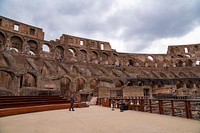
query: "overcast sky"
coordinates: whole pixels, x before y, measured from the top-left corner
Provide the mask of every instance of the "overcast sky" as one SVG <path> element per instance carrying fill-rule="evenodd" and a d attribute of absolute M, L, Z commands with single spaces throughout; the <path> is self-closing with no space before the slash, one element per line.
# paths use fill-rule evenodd
<path fill-rule="evenodd" d="M 191 44 L 196 43 L 200 43 L 200 0 L 0 0 L 0 15 L 19 21 L 38 27 L 43 28 L 45 35 L 45 40 L 54 40 L 63 34 L 67 34 L 98 40 L 106 41 L 110 42 L 111 46 L 119 52 L 140 53 L 167 53 L 167 45 Z"/>

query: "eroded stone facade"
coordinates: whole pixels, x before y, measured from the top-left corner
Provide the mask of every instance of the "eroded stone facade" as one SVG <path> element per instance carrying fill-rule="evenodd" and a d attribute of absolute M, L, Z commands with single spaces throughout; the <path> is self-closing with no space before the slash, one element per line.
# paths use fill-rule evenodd
<path fill-rule="evenodd" d="M 88 101 L 94 96 L 101 97 L 115 97 L 122 96 L 126 97 L 141 96 L 147 96 L 151 97 L 160 94 L 183 96 L 200 96 L 200 44 L 185 45 L 177 46 L 169 46 L 167 54 L 146 54 L 120 53 L 110 47 L 109 42 L 93 40 L 64 34 L 59 39 L 48 41 L 44 40 L 44 33 L 42 29 L 19 22 L 0 16 L 0 95 L 52 95 L 57 94 L 69 97 L 73 95 L 80 101 Z"/>

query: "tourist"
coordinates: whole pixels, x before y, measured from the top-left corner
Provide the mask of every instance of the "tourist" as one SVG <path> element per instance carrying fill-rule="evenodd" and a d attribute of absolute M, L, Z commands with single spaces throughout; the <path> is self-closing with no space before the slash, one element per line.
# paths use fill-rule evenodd
<path fill-rule="evenodd" d="M 74 111 L 74 101 L 73 97 L 71 97 L 70 102 L 70 106 L 69 111 L 72 111 L 70 110 Z"/>

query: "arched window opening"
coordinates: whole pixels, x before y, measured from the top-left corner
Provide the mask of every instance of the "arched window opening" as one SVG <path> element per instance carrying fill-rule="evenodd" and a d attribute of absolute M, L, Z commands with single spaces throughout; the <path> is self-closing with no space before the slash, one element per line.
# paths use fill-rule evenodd
<path fill-rule="evenodd" d="M 56 49 L 55 54 L 57 58 L 63 58 L 64 56 L 64 48 L 61 46 L 56 46 Z"/>
<path fill-rule="evenodd" d="M 187 82 L 186 80 L 186 87 L 189 88 L 193 88 L 194 86 L 192 81 L 188 80 Z"/>
<path fill-rule="evenodd" d="M 36 77 L 31 74 L 28 73 L 24 75 L 24 79 L 23 86 L 26 87 L 36 87 Z"/>
<path fill-rule="evenodd" d="M 75 57 L 75 51 L 73 49 L 69 49 L 69 50 L 72 55 L 72 57 Z"/>
<path fill-rule="evenodd" d="M 164 85 L 162 81 L 158 81 L 157 84 L 158 87 L 164 87 Z"/>
<path fill-rule="evenodd" d="M 192 60 L 188 59 L 184 62 L 186 62 L 186 66 L 189 67 L 191 67 L 193 64 Z"/>
<path fill-rule="evenodd" d="M 79 77 L 76 81 L 76 90 L 78 91 L 83 90 L 85 86 L 85 82 L 84 79 L 80 78 Z"/>
<path fill-rule="evenodd" d="M 152 56 L 148 56 L 148 58 L 150 61 L 154 61 L 154 58 Z"/>
<path fill-rule="evenodd" d="M 5 42 L 5 38 L 4 34 L 0 32 L 0 49 L 4 48 Z"/>
<path fill-rule="evenodd" d="M 188 53 L 188 48 L 186 48 L 188 47 L 184 48 L 185 53 Z"/>
<path fill-rule="evenodd" d="M 125 84 L 121 81 L 119 80 L 115 82 L 115 87 L 121 87 Z"/>
<path fill-rule="evenodd" d="M 42 50 L 42 51 L 46 52 L 50 52 L 50 49 L 48 45 L 44 44 L 43 43 Z"/>
<path fill-rule="evenodd" d="M 80 50 L 81 54 L 81 61 L 86 62 L 87 60 L 87 52 L 84 50 Z"/>
<path fill-rule="evenodd" d="M 176 84 L 177 89 L 182 88 L 180 87 L 184 87 L 184 85 L 183 81 L 177 81 Z"/>
<path fill-rule="evenodd" d="M 143 84 L 140 80 L 138 83 L 138 86 L 143 86 Z"/>
<path fill-rule="evenodd" d="M 71 80 L 69 78 L 65 77 L 61 79 L 60 84 L 60 89 L 61 95 L 63 95 L 64 96 L 69 90 L 70 92 L 70 86 Z"/>
<path fill-rule="evenodd" d="M 133 66 L 134 64 L 132 59 L 129 59 L 128 62 L 128 66 Z"/>
<path fill-rule="evenodd" d="M 1 78 L 0 83 L 0 87 L 4 87 L 5 89 L 10 90 L 12 85 L 13 78 L 12 77 L 9 73 L 4 71 L 0 71 L 0 80 Z"/>
<path fill-rule="evenodd" d="M 180 60 L 178 60 L 176 64 L 177 67 L 182 67 L 183 66 L 183 62 Z"/>
<path fill-rule="evenodd" d="M 98 85 L 98 81 L 94 79 L 92 81 L 91 79 L 90 86 L 91 89 L 96 89 Z"/>
<path fill-rule="evenodd" d="M 17 49 L 18 51 L 22 51 L 23 43 L 22 39 L 21 38 L 17 36 L 13 36 L 11 39 L 12 47 L 13 48 Z"/>
<path fill-rule="evenodd" d="M 38 49 L 37 42 L 33 40 L 31 40 L 27 42 L 29 46 L 29 49 L 26 51 L 32 51 L 33 53 L 37 53 L 37 47 Z"/>
<path fill-rule="evenodd" d="M 128 81 L 127 86 L 133 86 L 133 81 Z"/>

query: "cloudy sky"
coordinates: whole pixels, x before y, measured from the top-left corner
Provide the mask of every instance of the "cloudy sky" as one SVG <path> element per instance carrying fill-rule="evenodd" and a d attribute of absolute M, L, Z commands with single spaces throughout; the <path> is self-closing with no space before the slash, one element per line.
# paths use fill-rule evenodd
<path fill-rule="evenodd" d="M 119 52 L 140 53 L 167 53 L 167 45 L 191 44 L 200 43 L 200 0 L 56 0 L 0 0 L 0 15 L 19 21 L 38 27 L 44 28 L 45 36 L 45 40 L 54 40 L 60 37 L 63 33 L 92 39 L 106 41 L 110 42 L 111 46 Z"/>

